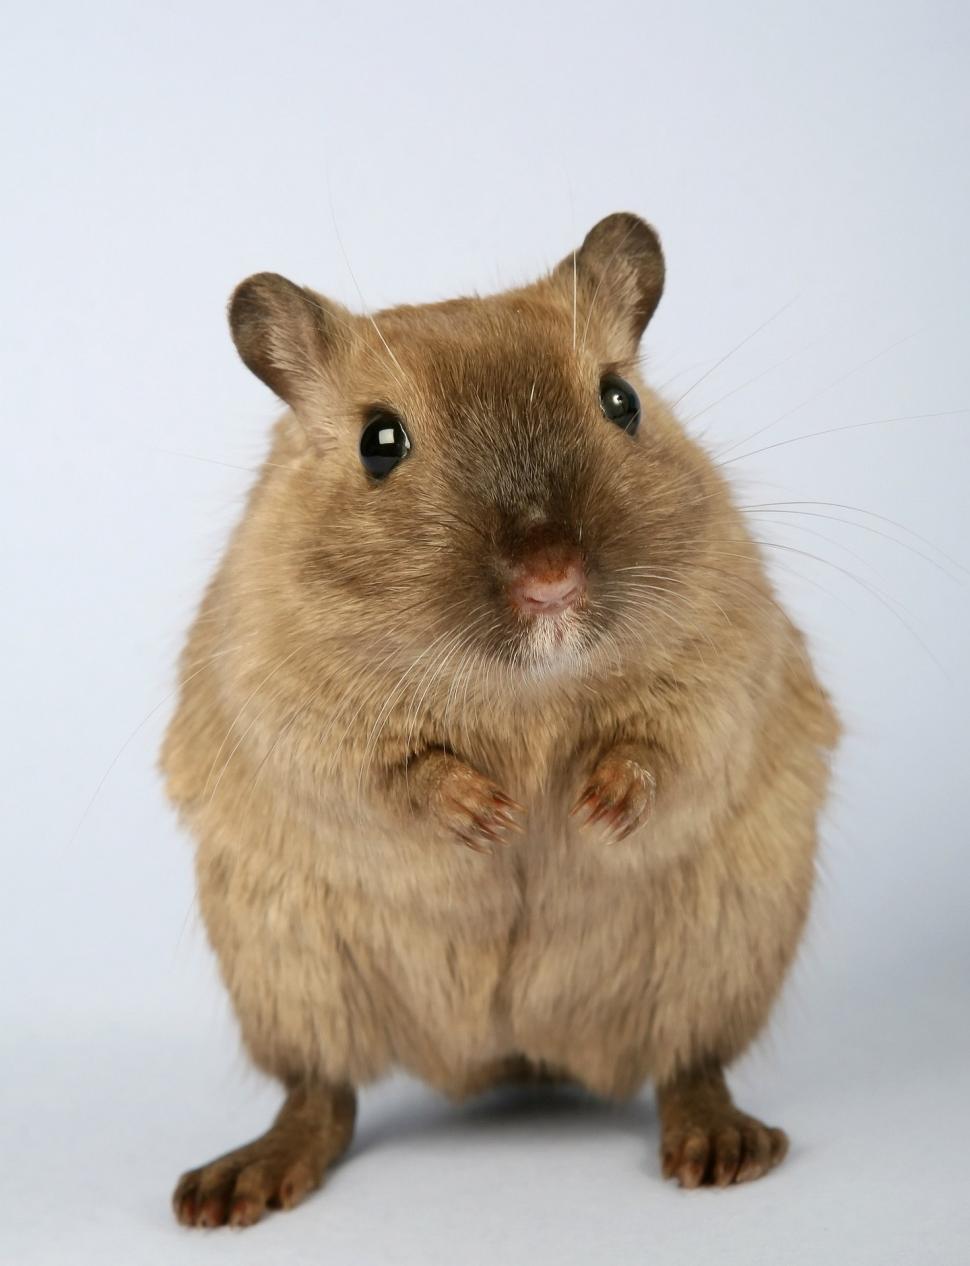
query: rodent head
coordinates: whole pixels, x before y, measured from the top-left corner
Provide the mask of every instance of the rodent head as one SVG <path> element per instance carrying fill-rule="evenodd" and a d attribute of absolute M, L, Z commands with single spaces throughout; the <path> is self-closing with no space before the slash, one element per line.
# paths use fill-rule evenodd
<path fill-rule="evenodd" d="M 668 596 L 684 586 L 708 507 L 721 488 L 710 463 L 636 375 L 638 341 L 662 294 L 665 265 L 656 232 L 636 216 L 618 213 L 596 224 L 580 247 L 537 283 L 495 296 L 395 308 L 363 318 L 274 274 L 258 274 L 239 285 L 230 302 L 230 325 L 241 357 L 294 411 L 286 461 L 263 472 L 274 567 L 285 570 L 290 597 L 307 632 L 326 628 L 328 639 L 344 637 L 366 658 L 381 656 L 404 665 L 423 653 L 446 674 L 471 661 L 507 666 L 506 682 L 534 681 L 597 670 L 679 633 L 675 617 L 659 618 Z"/>

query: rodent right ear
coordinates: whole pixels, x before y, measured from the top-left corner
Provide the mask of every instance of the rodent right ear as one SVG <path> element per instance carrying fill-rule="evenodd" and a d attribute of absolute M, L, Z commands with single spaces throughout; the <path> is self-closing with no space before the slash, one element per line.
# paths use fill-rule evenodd
<path fill-rule="evenodd" d="M 278 274 L 259 273 L 243 281 L 234 291 L 229 303 L 228 314 L 233 340 L 243 362 L 286 403 L 296 410 L 312 402 L 322 384 L 324 368 L 340 339 L 342 322 L 338 307 L 310 289 L 300 287 Z"/>
<path fill-rule="evenodd" d="M 608 345 L 607 351 L 621 361 L 634 355 L 644 330 L 659 302 L 664 288 L 665 264 L 659 237 L 651 225 L 633 213 L 615 213 L 599 221 L 590 231 L 577 251 L 563 259 L 552 274 L 565 292 L 568 300 L 577 303 L 580 313 L 585 312 L 587 322 L 594 318 Z"/>

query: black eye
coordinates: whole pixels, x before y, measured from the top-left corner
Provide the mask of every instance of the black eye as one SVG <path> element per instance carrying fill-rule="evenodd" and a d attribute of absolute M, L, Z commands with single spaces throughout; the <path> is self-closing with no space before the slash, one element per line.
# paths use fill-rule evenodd
<path fill-rule="evenodd" d="M 602 411 L 607 418 L 629 434 L 635 434 L 640 420 L 640 403 L 636 392 L 625 380 L 614 374 L 605 374 L 600 383 L 600 400 Z"/>
<path fill-rule="evenodd" d="M 393 413 L 382 411 L 372 414 L 362 432 L 359 450 L 362 463 L 369 474 L 378 479 L 383 478 L 409 454 L 411 444 L 401 419 Z"/>

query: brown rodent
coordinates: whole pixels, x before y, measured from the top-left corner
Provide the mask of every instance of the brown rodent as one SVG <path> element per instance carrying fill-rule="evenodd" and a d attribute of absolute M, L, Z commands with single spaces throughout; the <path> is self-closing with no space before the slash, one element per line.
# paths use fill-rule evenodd
<path fill-rule="evenodd" d="M 593 227 L 580 249 L 535 284 L 496 295 L 358 315 L 272 274 L 245 280 L 230 300 L 230 325 L 242 360 L 289 405 L 238 528 L 205 597 L 182 660 L 182 694 L 161 755 L 169 792 L 196 840 L 200 908 L 252 1060 L 285 1085 L 286 1103 L 266 1136 L 182 1177 L 175 1212 L 188 1225 L 250 1224 L 269 1206 L 290 1207 L 318 1183 L 352 1138 L 356 1088 L 400 1067 L 456 1098 L 511 1078 L 568 1078 L 605 1097 L 629 1096 L 650 1078 L 660 1101 L 663 1171 L 688 1187 L 757 1178 L 783 1157 L 786 1137 L 735 1108 L 721 1072 L 762 1028 L 795 951 L 810 903 L 819 812 L 839 726 L 719 471 L 637 374 L 637 344 L 663 290 L 664 262 L 655 231 L 632 214 L 614 214 Z"/>

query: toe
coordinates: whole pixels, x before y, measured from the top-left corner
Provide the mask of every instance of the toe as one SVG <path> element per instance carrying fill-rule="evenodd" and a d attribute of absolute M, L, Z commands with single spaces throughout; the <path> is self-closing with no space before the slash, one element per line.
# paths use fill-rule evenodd
<path fill-rule="evenodd" d="M 243 1228 L 254 1225 L 262 1219 L 266 1209 L 266 1205 L 264 1201 L 248 1197 L 234 1196 L 231 1203 L 227 1222 L 230 1227 Z"/>
<path fill-rule="evenodd" d="M 225 1224 L 228 1214 L 228 1197 L 221 1193 L 216 1193 L 200 1201 L 196 1218 L 195 1225 L 204 1228 L 215 1228 Z"/>
<path fill-rule="evenodd" d="M 719 1132 L 714 1141 L 713 1183 L 720 1187 L 726 1187 L 735 1180 L 741 1156 L 741 1136 L 738 1129 L 730 1127 Z"/>
<path fill-rule="evenodd" d="M 198 1205 L 194 1193 L 188 1193 L 180 1197 L 176 1197 L 173 1201 L 173 1205 L 176 1217 L 179 1223 L 184 1226 L 191 1227 L 196 1225 L 198 1214 Z"/>
<path fill-rule="evenodd" d="M 743 1129 L 743 1155 L 738 1169 L 736 1181 L 740 1183 L 753 1180 L 762 1176 L 769 1169 L 771 1147 L 768 1132 L 762 1125 L 752 1125 Z"/>
<path fill-rule="evenodd" d="M 235 1166 L 227 1164 L 223 1161 L 212 1165 L 202 1170 L 199 1179 L 195 1197 L 196 1209 L 195 1225 L 204 1228 L 212 1228 L 224 1225 L 227 1221 L 234 1189 L 236 1173 Z"/>
<path fill-rule="evenodd" d="M 279 1199 L 282 1209 L 290 1209 L 302 1201 L 318 1184 L 317 1178 L 308 1165 L 303 1162 L 298 1162 L 285 1173 L 279 1188 Z"/>
<path fill-rule="evenodd" d="M 197 1201 L 198 1171 L 190 1171 L 183 1175 L 180 1179 L 173 1194 L 172 1201 L 174 1211 L 177 1219 L 182 1225 L 189 1226 L 195 1225 L 197 1214 Z"/>
<path fill-rule="evenodd" d="M 733 1108 L 727 1111 L 712 1113 L 708 1119 L 697 1118 L 664 1131 L 661 1148 L 662 1171 L 665 1178 L 676 1178 L 682 1187 L 689 1189 L 711 1185 L 723 1187 L 756 1179 L 767 1173 L 785 1157 L 788 1149 L 788 1137 L 782 1130 L 767 1126 Z"/>
<path fill-rule="evenodd" d="M 677 1177 L 682 1186 L 689 1189 L 697 1188 L 704 1180 L 710 1154 L 710 1142 L 706 1133 L 697 1132 L 688 1136 L 683 1148 L 677 1170 Z"/>
<path fill-rule="evenodd" d="M 272 1178 L 266 1165 L 261 1163 L 253 1163 L 243 1167 L 236 1178 L 232 1193 L 228 1218 L 230 1225 L 242 1227 L 252 1225 L 262 1217 L 272 1192 Z"/>
<path fill-rule="evenodd" d="M 662 1150 L 662 1174 L 665 1179 L 671 1179 L 676 1173 L 684 1139 L 679 1135 L 671 1135 L 664 1138 Z"/>
<path fill-rule="evenodd" d="M 771 1127 L 768 1131 L 770 1147 L 770 1167 L 780 1164 L 787 1154 L 789 1147 L 789 1142 L 787 1134 L 779 1128 Z"/>

